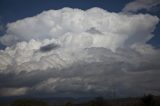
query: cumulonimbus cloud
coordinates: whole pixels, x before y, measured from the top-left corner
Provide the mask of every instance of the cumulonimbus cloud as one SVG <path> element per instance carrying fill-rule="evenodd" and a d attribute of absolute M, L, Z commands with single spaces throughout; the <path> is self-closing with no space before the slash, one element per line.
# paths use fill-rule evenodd
<path fill-rule="evenodd" d="M 3 89 L 7 88 L 9 91 L 9 87 L 13 89 L 26 88 L 22 94 L 29 93 L 43 92 L 46 93 L 50 92 L 59 94 L 64 91 L 68 94 L 79 92 L 86 94 L 86 92 L 95 93 L 110 92 L 113 88 L 118 86 L 117 83 L 123 83 L 119 88 L 120 92 L 128 90 L 146 89 L 142 92 L 152 92 L 156 85 L 152 84 L 152 87 L 140 85 L 139 81 L 146 82 L 141 78 L 145 74 L 149 80 L 154 80 L 159 77 L 151 77 L 148 73 L 160 75 L 155 71 L 160 69 L 159 64 L 160 59 L 158 56 L 159 50 L 146 43 L 149 40 L 154 36 L 152 33 L 159 21 L 158 17 L 147 14 L 140 14 L 132 15 L 121 13 L 112 13 L 99 8 L 93 8 L 85 11 L 78 9 L 64 8 L 59 10 L 51 10 L 43 12 L 35 16 L 16 21 L 8 24 L 6 34 L 0 39 L 1 43 L 8 47 L 4 50 L 0 50 L 0 76 L 6 77 L 10 75 L 12 80 L 8 80 L 2 79 L 1 81 L 6 82 L 1 85 Z M 21 79 L 17 85 L 16 81 L 17 79 Z M 135 82 L 139 87 L 135 89 Z M 134 83 L 133 86 L 129 83 Z M 139 72 L 141 74 L 135 74 Z M 32 83 L 30 82 L 32 78 Z"/>

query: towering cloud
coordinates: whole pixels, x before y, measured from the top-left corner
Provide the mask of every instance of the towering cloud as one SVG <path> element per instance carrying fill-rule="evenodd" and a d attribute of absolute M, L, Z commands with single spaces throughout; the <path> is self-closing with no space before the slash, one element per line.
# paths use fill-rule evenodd
<path fill-rule="evenodd" d="M 145 43 L 154 36 L 152 33 L 159 21 L 158 17 L 147 14 L 142 14 L 132 15 L 120 13 L 111 13 L 99 8 L 93 8 L 85 11 L 78 9 L 64 8 L 59 10 L 49 10 L 35 16 L 16 21 L 7 25 L 7 30 L 5 35 L 1 37 L 0 42 L 8 47 L 4 50 L 0 50 L 0 76 L 2 76 L 0 80 L 3 83 L 0 85 L 2 93 L 0 92 L 1 95 L 12 95 L 37 94 L 56 94 L 60 95 L 62 94 L 67 95 L 95 94 L 104 94 L 104 92 L 110 92 L 115 88 L 120 94 L 118 95 L 130 95 L 137 91 L 137 96 L 139 93 L 152 92 L 160 92 L 156 90 L 159 77 L 153 77 L 153 75 L 159 75 L 160 63 L 159 53 L 160 53 L 159 49 L 155 49 L 150 45 Z M 6 94 L 4 94 L 4 89 L 8 90 Z M 16 91 L 16 94 L 12 94 L 11 91 Z M 145 75 L 146 79 L 141 78 Z M 9 80 L 5 79 L 10 76 Z"/>

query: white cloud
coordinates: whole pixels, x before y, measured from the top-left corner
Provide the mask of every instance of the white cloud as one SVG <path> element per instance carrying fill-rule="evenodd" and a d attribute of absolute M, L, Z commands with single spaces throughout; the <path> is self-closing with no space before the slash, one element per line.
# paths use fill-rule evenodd
<path fill-rule="evenodd" d="M 158 77 L 149 76 L 149 73 L 159 75 L 156 71 L 160 69 L 160 65 L 159 50 L 146 43 L 149 40 L 154 36 L 152 33 L 159 21 L 158 17 L 147 14 L 130 15 L 121 13 L 111 13 L 99 8 L 93 8 L 85 11 L 77 9 L 65 8 L 58 10 L 50 10 L 42 13 L 35 16 L 16 21 L 7 25 L 7 33 L 0 39 L 3 44 L 7 45 L 6 49 L 0 51 L 0 76 L 4 76 L 0 80 L 4 83 L 0 86 L 13 88 L 18 86 L 19 88 L 24 87 L 29 88 L 26 93 L 34 93 L 38 92 L 49 93 L 71 93 L 80 92 L 86 94 L 87 92 L 96 93 L 110 92 L 115 88 L 117 88 L 119 92 L 132 90 L 136 91 L 141 88 L 145 88 L 144 92 L 147 92 L 147 89 L 153 90 L 155 82 L 149 87 L 143 86 L 135 87 L 134 84 L 140 84 L 139 81 L 147 81 L 141 76 L 148 75 L 147 79 L 159 81 Z M 12 76 L 9 81 L 4 78 L 9 76 Z M 122 86 L 118 86 L 120 82 Z"/>
<path fill-rule="evenodd" d="M 111 13 L 101 9 L 97 8 L 93 8 L 86 11 L 80 10 L 78 9 L 65 8 L 58 10 L 50 10 L 42 13 L 36 16 L 27 18 L 11 23 L 7 25 L 8 28 L 6 33 L 1 39 L 2 44 L 11 45 L 4 51 L 0 51 L 0 57 L 2 61 L 0 61 L 0 70 L 6 70 L 8 66 L 14 68 L 19 71 L 26 70 L 30 71 L 35 70 L 45 70 L 49 68 L 56 68 L 61 69 L 67 67 L 71 65 L 75 62 L 83 60 L 87 60 L 89 54 L 84 50 L 85 48 L 98 47 L 103 47 L 111 50 L 115 52 L 117 48 L 122 48 L 129 47 L 136 44 L 144 43 L 150 39 L 153 35 L 151 34 L 159 20 L 157 17 L 149 15 L 141 15 L 143 14 L 135 15 L 129 15 L 117 13 Z M 45 53 L 39 51 L 42 47 L 46 45 L 52 43 L 60 46 L 55 50 Z"/>
<path fill-rule="evenodd" d="M 1 43 L 8 45 L 10 45 L 23 41 L 30 41 L 31 39 L 38 40 L 50 39 L 54 38 L 54 39 L 58 40 L 62 39 L 62 43 L 64 39 L 67 44 L 67 42 L 71 42 L 66 40 L 71 40 L 74 44 L 75 42 L 79 45 L 84 43 L 89 43 L 87 42 L 93 43 L 93 46 L 103 46 L 109 48 L 113 50 L 120 46 L 122 46 L 127 39 L 131 38 L 135 38 L 131 41 L 132 43 L 137 42 L 142 42 L 144 39 L 144 43 L 148 37 L 152 37 L 151 34 L 159 20 L 157 17 L 149 15 L 141 15 L 143 14 L 135 15 L 128 15 L 117 13 L 111 13 L 101 9 L 97 8 L 93 8 L 86 11 L 80 10 L 79 9 L 63 8 L 64 9 L 56 10 L 50 10 L 42 13 L 36 16 L 27 18 L 11 23 L 10 22 L 7 26 L 7 32 L 1 39 Z M 93 33 L 87 31 L 93 28 L 99 32 L 103 34 L 97 34 L 97 33 L 93 36 L 92 37 Z M 75 41 L 77 37 L 82 40 L 78 40 L 79 42 Z M 82 42 L 85 38 L 87 41 Z M 105 41 L 100 41 L 103 39 Z"/>
<path fill-rule="evenodd" d="M 86 57 L 86 52 L 82 51 L 81 50 L 81 49 L 70 48 L 62 47 L 55 49 L 57 50 L 53 50 L 46 52 L 44 52 L 40 51 L 40 48 L 45 45 L 48 44 L 53 43 L 57 43 L 53 41 L 55 40 L 53 39 L 51 40 L 46 40 L 42 41 L 30 40 L 28 43 L 24 41 L 16 44 L 15 47 L 7 47 L 5 51 L 2 50 L 0 53 L 0 59 L 1 57 L 0 66 L 1 72 L 3 72 L 3 70 L 7 73 L 7 71 L 5 71 L 7 68 L 11 68 L 15 70 L 16 70 L 16 72 L 24 71 L 41 70 L 46 70 L 50 68 L 54 68 L 59 69 L 65 68 L 69 66 L 75 62 L 82 60 Z"/>
<path fill-rule="evenodd" d="M 160 4 L 160 1 L 158 0 L 135 0 L 135 1 L 128 3 L 123 9 L 124 12 L 130 12 L 128 11 L 132 12 L 136 12 L 142 9 L 144 9 L 149 10 L 153 7 Z"/>

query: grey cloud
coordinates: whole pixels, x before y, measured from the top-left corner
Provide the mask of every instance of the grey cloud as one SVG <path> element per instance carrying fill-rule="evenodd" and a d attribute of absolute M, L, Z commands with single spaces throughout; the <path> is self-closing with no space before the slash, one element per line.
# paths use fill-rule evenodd
<path fill-rule="evenodd" d="M 125 96 L 142 95 L 145 93 L 151 93 L 158 92 L 157 90 L 160 86 L 157 85 L 160 79 L 159 77 L 160 73 L 159 74 L 160 67 L 155 67 L 152 65 L 158 65 L 160 62 L 160 58 L 153 58 L 157 55 L 152 55 L 149 57 L 144 55 L 142 56 L 135 51 L 128 49 L 129 50 L 123 49 L 119 49 L 115 54 L 110 50 L 103 48 L 91 48 L 86 51 L 100 59 L 99 62 L 94 62 L 90 63 L 82 61 L 83 62 L 78 62 L 71 66 L 67 68 L 60 70 L 54 69 L 50 69 L 43 71 L 36 70 L 31 72 L 22 72 L 18 74 L 11 73 L 3 75 L 1 73 L 1 87 L 14 88 L 20 87 L 25 87 L 29 88 L 27 95 L 29 94 L 32 95 L 36 94 L 41 95 L 59 95 L 68 96 L 79 95 L 83 96 L 86 94 L 91 95 L 102 95 L 107 96 L 104 94 L 111 95 L 114 89 L 118 96 Z M 148 57 L 153 60 L 148 63 L 142 61 L 147 61 Z M 138 60 L 134 61 L 136 56 Z M 126 57 L 130 55 L 134 57 Z M 133 54 L 128 54 L 131 52 Z M 6 78 L 10 77 L 10 79 Z"/>
<path fill-rule="evenodd" d="M 40 51 L 42 52 L 46 52 L 56 49 L 60 47 L 61 46 L 53 43 L 43 46 L 40 47 Z"/>
<path fill-rule="evenodd" d="M 86 31 L 87 32 L 93 34 L 102 34 L 100 35 L 104 34 L 98 30 L 94 27 L 91 28 Z"/>
<path fill-rule="evenodd" d="M 157 6 L 160 5 L 160 1 L 158 0 L 137 0 L 130 2 L 127 4 L 126 5 L 122 10 L 122 11 L 127 12 L 136 12 L 140 10 L 144 9 L 148 11 L 153 11 L 150 9 L 152 9 Z"/>

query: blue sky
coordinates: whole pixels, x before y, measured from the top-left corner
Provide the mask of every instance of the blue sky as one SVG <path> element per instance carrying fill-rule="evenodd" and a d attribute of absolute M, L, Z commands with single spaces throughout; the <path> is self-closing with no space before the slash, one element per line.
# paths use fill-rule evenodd
<path fill-rule="evenodd" d="M 31 16 L 33 16 L 43 11 L 51 9 L 60 9 L 64 7 L 68 7 L 84 9 L 85 10 L 94 7 L 100 7 L 106 10 L 115 12 L 119 12 L 124 7 L 126 3 L 130 2 L 132 0 L 114 0 L 110 1 L 104 0 L 13 0 L 1 0 L 0 3 L 0 10 L 1 16 L 3 20 L 2 20 L 4 23 L 16 21 L 16 20 Z"/>

